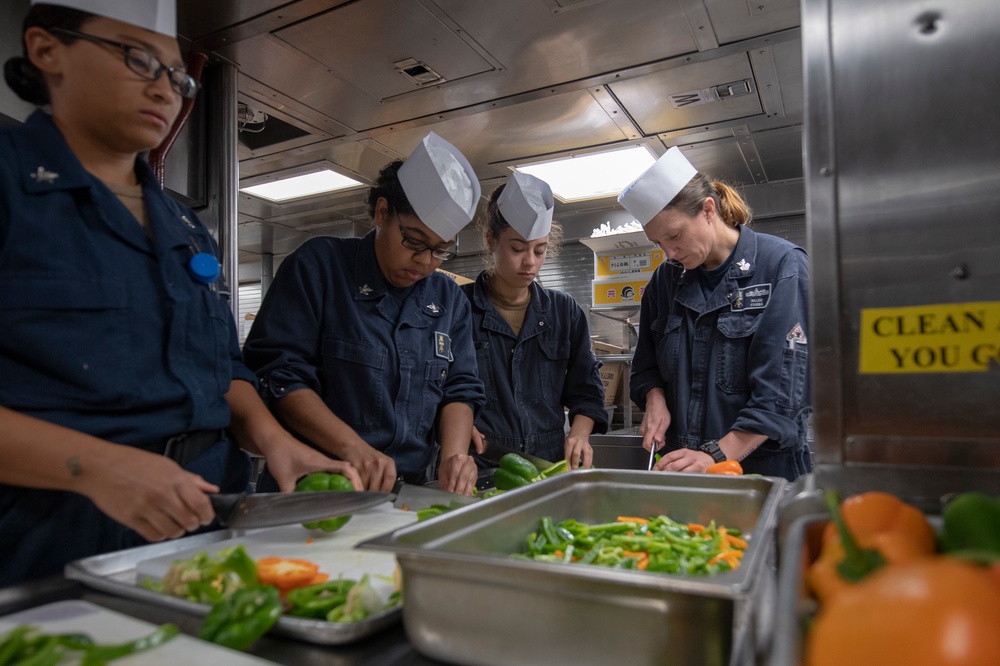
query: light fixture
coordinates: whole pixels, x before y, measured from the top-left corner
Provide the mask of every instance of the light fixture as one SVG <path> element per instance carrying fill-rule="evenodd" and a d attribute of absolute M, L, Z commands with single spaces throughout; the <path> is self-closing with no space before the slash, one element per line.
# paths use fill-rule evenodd
<path fill-rule="evenodd" d="M 365 184 L 329 169 L 325 168 L 309 173 L 296 175 L 240 188 L 240 191 L 273 202 L 278 203 L 361 186 Z"/>
<path fill-rule="evenodd" d="M 516 165 L 514 169 L 537 177 L 547 182 L 552 189 L 554 196 L 564 203 L 616 196 L 656 161 L 656 157 L 646 145 L 634 145 L 628 147 L 561 158 L 544 162 Z"/>

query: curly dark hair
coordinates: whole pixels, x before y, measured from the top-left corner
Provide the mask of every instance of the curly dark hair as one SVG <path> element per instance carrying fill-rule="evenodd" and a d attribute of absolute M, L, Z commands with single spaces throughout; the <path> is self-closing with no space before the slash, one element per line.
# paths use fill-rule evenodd
<path fill-rule="evenodd" d="M 400 214 L 415 214 L 414 210 L 407 198 L 398 177 L 398 172 L 404 161 L 396 160 L 384 166 L 380 171 L 375 184 L 369 189 L 367 197 L 367 210 L 370 217 L 374 222 L 376 205 L 379 198 L 384 197 L 387 201 L 390 210 Z"/>
<path fill-rule="evenodd" d="M 21 99 L 37 106 L 43 106 L 51 102 L 50 94 L 42 73 L 30 61 L 27 56 L 27 49 L 22 37 L 23 55 L 10 58 L 4 64 L 4 77 L 7 84 Z M 32 6 L 24 20 L 21 35 L 31 27 L 39 27 L 50 31 L 54 28 L 77 31 L 89 20 L 95 18 L 93 14 L 75 9 L 58 6 L 41 4 Z M 57 38 L 65 44 L 72 44 L 77 38 L 57 33 Z"/>

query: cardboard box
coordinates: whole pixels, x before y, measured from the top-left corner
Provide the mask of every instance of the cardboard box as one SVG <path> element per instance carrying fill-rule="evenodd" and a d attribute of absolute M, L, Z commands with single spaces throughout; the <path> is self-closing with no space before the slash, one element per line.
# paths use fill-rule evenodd
<path fill-rule="evenodd" d="M 597 279 L 592 281 L 592 301 L 594 305 L 622 305 L 639 304 L 643 293 L 652 273 L 646 272 L 635 274 L 626 278 L 618 277 Z"/>
<path fill-rule="evenodd" d="M 620 362 L 611 362 L 603 364 L 600 369 L 600 373 L 605 392 L 605 407 L 610 407 L 617 404 L 617 395 L 624 371 L 624 364 Z M 598 341 L 592 341 L 593 349 L 599 360 L 602 355 L 613 354 L 622 354 L 623 350 L 621 347 Z"/>

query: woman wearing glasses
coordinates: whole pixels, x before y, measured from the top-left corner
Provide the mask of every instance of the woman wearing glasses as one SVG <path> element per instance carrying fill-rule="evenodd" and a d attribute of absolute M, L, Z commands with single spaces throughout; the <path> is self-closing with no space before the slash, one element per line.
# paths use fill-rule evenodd
<path fill-rule="evenodd" d="M 383 168 L 368 195 L 368 210 L 375 228 L 363 238 L 313 238 L 302 245 L 282 263 L 264 299 L 244 348 L 245 361 L 259 376 L 264 397 L 287 426 L 318 449 L 356 466 L 367 489 L 390 490 L 398 476 L 415 483 L 431 481 L 435 464 L 442 489 L 470 495 L 477 478 L 477 467 L 469 452 L 474 414 L 484 403 L 483 384 L 477 379 L 468 301 L 453 280 L 434 271 L 453 254 L 456 235 L 473 218 L 480 195 L 479 183 L 467 160 L 451 145 L 431 132 L 404 162 L 393 162 Z"/>
<path fill-rule="evenodd" d="M 642 224 L 647 237 L 665 251 L 668 261 L 655 270 L 641 300 L 639 337 L 634 356 L 630 387 L 634 401 L 645 410 L 641 427 L 644 448 L 667 448 L 655 470 L 702 472 L 715 462 L 738 459 L 746 472 L 794 479 L 812 468 L 806 439 L 811 412 L 808 373 L 808 261 L 804 251 L 783 239 L 750 230 L 751 210 L 735 190 L 698 172 L 677 148 L 672 148 L 620 195 L 619 202 Z"/>
<path fill-rule="evenodd" d="M 598 363 L 593 353 L 586 314 L 570 295 L 541 287 L 536 280 L 547 256 L 557 250 L 562 229 L 552 221 L 554 199 L 549 185 L 534 176 L 517 172 L 490 195 L 483 232 L 488 266 L 473 283 L 462 287 L 472 304 L 474 337 L 480 376 L 486 385 L 487 404 L 476 423 L 474 442 L 479 453 L 485 450 L 485 440 L 554 461 L 566 458 L 571 468 L 591 466 L 593 454 L 589 441 L 590 434 L 607 432 L 608 421 Z M 565 433 L 565 408 L 569 409 L 570 432 Z"/>
<path fill-rule="evenodd" d="M 277 423 L 254 390 L 254 375 L 242 364 L 226 290 L 209 233 L 190 210 L 167 198 L 139 153 L 159 145 L 177 117 L 182 98 L 195 95 L 198 85 L 185 71 L 174 32 L 173 3 L 96 0 L 69 0 L 33 4 L 23 30 L 24 56 L 5 63 L 5 79 L 20 97 L 41 107 L 23 125 L 0 132 L 0 428 L 0 586 L 60 572 L 67 561 L 154 540 L 176 537 L 212 522 L 214 515 L 207 493 L 246 490 L 250 476 L 249 458 L 229 440 L 230 432 L 247 450 L 267 456 L 283 489 L 293 489 L 296 477 L 311 471 L 342 471 L 361 486 L 356 471 L 299 443 Z"/>

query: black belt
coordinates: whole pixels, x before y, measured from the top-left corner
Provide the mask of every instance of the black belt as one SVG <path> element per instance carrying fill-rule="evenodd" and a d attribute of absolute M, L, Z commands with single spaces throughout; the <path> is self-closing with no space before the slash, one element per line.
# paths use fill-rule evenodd
<path fill-rule="evenodd" d="M 163 455 L 170 458 L 183 467 L 219 442 L 225 436 L 225 431 L 220 429 L 204 430 L 180 434 L 166 439 L 162 442 Z"/>

